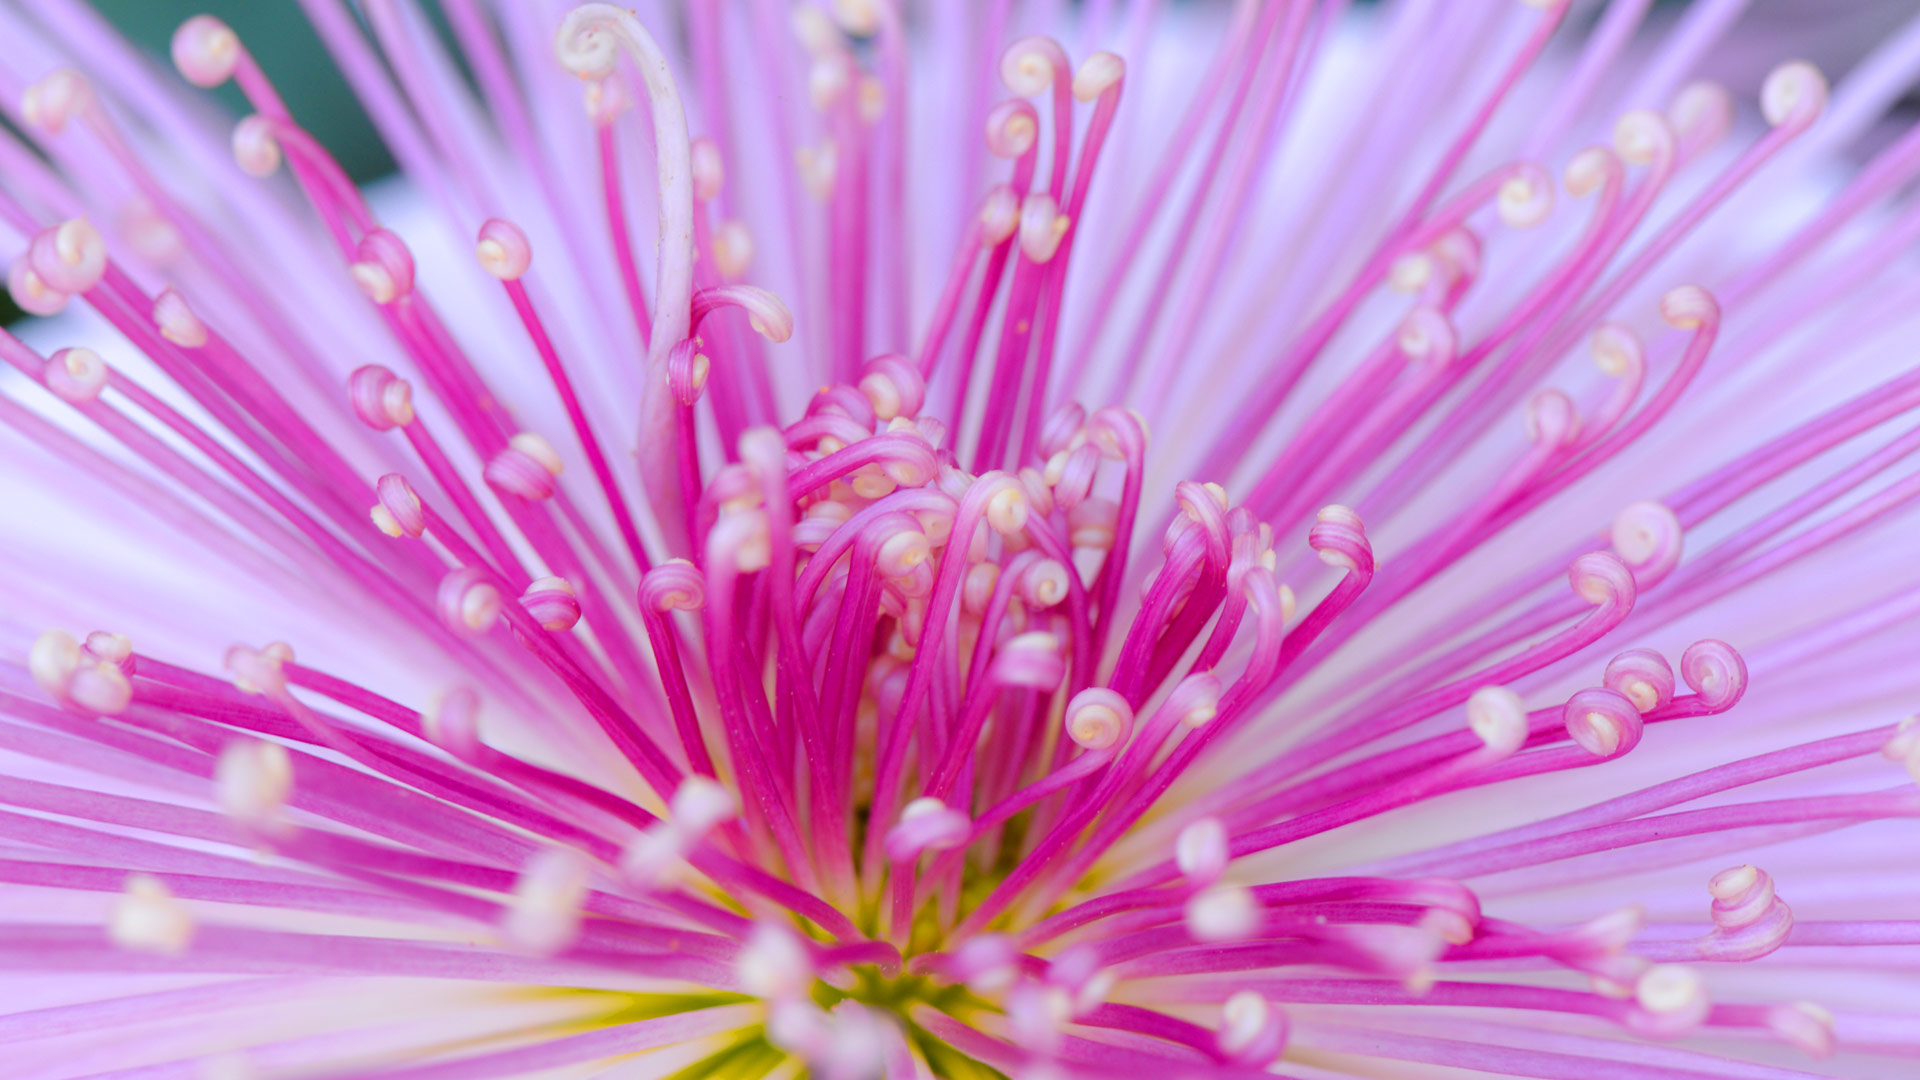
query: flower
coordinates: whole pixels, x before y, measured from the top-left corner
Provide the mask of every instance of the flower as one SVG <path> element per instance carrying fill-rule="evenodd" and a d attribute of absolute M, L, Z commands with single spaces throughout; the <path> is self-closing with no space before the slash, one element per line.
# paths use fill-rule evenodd
<path fill-rule="evenodd" d="M 1920 1051 L 1910 857 L 1920 746 L 1912 708 L 1914 374 L 1906 357 L 1920 131 L 1845 163 L 1920 63 L 1910 27 L 1864 58 L 1834 92 L 1807 62 L 1775 66 L 1751 109 L 1718 84 L 1691 81 L 1740 5 L 1708 3 L 1635 40 L 1647 4 L 1619 0 L 1583 33 L 1562 1 L 1354 9 L 1299 1 L 1128 15 L 1097 2 L 1037 36 L 1046 5 L 687 5 L 660 23 L 609 5 L 445 4 L 449 41 L 412 4 L 304 5 L 408 174 L 406 189 L 362 194 L 291 114 L 231 28 L 201 15 L 173 37 L 173 67 L 199 88 L 236 83 L 253 111 L 226 131 L 75 3 L 0 9 L 16 135 L 0 137 L 12 298 L 43 321 L 0 336 L 10 454 L 7 650 L 0 704 L 5 1039 L 18 1075 L 813 1075 L 830 1078 L 1495 1074 L 1549 1077 L 1891 1075 Z"/>

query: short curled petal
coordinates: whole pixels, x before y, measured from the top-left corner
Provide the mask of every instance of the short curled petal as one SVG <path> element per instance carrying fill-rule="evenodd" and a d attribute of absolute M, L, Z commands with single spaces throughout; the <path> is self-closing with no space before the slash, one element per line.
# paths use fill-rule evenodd
<path fill-rule="evenodd" d="M 1102 51 L 1093 54 L 1084 61 L 1074 75 L 1071 88 L 1074 98 L 1081 103 L 1092 103 L 1111 88 L 1121 83 L 1125 75 L 1126 65 L 1122 58 L 1110 52 Z"/>
<path fill-rule="evenodd" d="M 42 230 L 33 237 L 28 254 L 33 271 L 47 287 L 69 295 L 81 294 L 98 284 L 105 272 L 108 259 L 104 237 L 85 217 L 76 217 Z"/>
<path fill-rule="evenodd" d="M 702 136 L 692 140 L 690 144 L 690 161 L 693 177 L 695 198 L 708 202 L 718 196 L 724 182 L 725 171 L 719 148 L 712 139 Z"/>
<path fill-rule="evenodd" d="M 1057 505 L 1070 511 L 1086 500 L 1090 495 L 1104 455 L 1089 441 L 1070 451 L 1056 455 L 1041 476 L 1052 479 L 1052 494 Z"/>
<path fill-rule="evenodd" d="M 503 603 L 499 590 L 488 580 L 485 572 L 475 567 L 463 566 L 448 572 L 442 579 L 437 592 L 436 609 L 444 626 L 460 636 L 483 636 L 499 622 Z"/>
<path fill-rule="evenodd" d="M 1042 425 L 1038 447 L 1041 457 L 1049 458 L 1071 449 L 1073 441 L 1081 435 L 1087 418 L 1087 413 L 1084 407 L 1077 402 L 1067 401 L 1056 408 Z"/>
<path fill-rule="evenodd" d="M 1174 846 L 1175 864 L 1189 885 L 1203 887 L 1217 881 L 1224 872 L 1230 859 L 1228 831 L 1218 817 L 1208 816 L 1187 824 L 1177 835 Z"/>
<path fill-rule="evenodd" d="M 1570 584 L 1576 594 L 1591 604 L 1631 606 L 1637 594 L 1633 574 L 1619 557 L 1609 552 L 1589 552 L 1576 558 L 1570 566 L 1568 576 Z"/>
<path fill-rule="evenodd" d="M 1088 750 L 1104 750 L 1123 744 L 1130 734 L 1134 720 L 1134 711 L 1122 695 L 1103 687 L 1091 687 L 1078 692 L 1069 702 L 1065 712 L 1066 731 L 1076 744 Z"/>
<path fill-rule="evenodd" d="M 650 610 L 661 613 L 675 610 L 696 612 L 705 606 L 705 580 L 696 566 L 688 560 L 675 558 L 661 562 L 643 577 L 639 592 L 639 603 Z"/>
<path fill-rule="evenodd" d="M 1590 688 L 1575 693 L 1565 705 L 1563 715 L 1567 733 L 1574 742 L 1598 758 L 1609 759 L 1625 754 L 1637 745 L 1644 727 L 1639 708 L 1624 695 L 1609 688 Z"/>
<path fill-rule="evenodd" d="M 1629 328 L 1616 322 L 1604 322 L 1594 330 L 1590 338 L 1590 348 L 1597 366 L 1606 374 L 1613 377 L 1623 377 L 1645 369 L 1644 348 L 1637 335 Z"/>
<path fill-rule="evenodd" d="M 348 396 L 355 414 L 361 421 L 374 429 L 382 431 L 409 424 L 414 420 L 410 384 L 382 365 L 365 365 L 353 371 L 348 377 Z"/>
<path fill-rule="evenodd" d="M 428 740 L 462 760 L 473 757 L 481 745 L 479 725 L 479 697 L 471 688 L 462 686 L 450 690 L 441 696 L 422 716 L 422 729 Z"/>
<path fill-rule="evenodd" d="M 1161 705 L 1161 710 L 1172 716 L 1185 727 L 1196 728 L 1203 726 L 1218 715 L 1218 707 L 1224 687 L 1218 675 L 1210 671 L 1194 673 L 1183 679 Z"/>
<path fill-rule="evenodd" d="M 746 311 L 751 329 L 775 343 L 785 342 L 791 337 L 794 327 L 794 318 L 790 310 L 778 296 L 766 289 L 747 285 L 723 285 L 700 290 L 694 296 L 692 302 L 692 323 L 696 331 L 705 317 L 721 306 L 736 306 Z"/>
<path fill-rule="evenodd" d="M 1529 402 L 1525 416 L 1525 429 L 1529 440 L 1546 447 L 1564 447 L 1574 442 L 1581 429 L 1581 419 L 1576 406 L 1564 392 L 1552 388 L 1535 393 Z"/>
<path fill-rule="evenodd" d="M 1525 162 L 1516 167 L 1514 174 L 1500 185 L 1496 198 L 1496 209 L 1503 223 L 1512 228 L 1525 229 L 1540 225 L 1550 216 L 1553 206 L 1553 186 L 1551 178 L 1544 168 L 1532 162 Z"/>
<path fill-rule="evenodd" d="M 717 268 L 724 279 L 736 279 L 746 272 L 752 264 L 754 253 L 753 234 L 745 223 L 737 220 L 726 220 L 717 224 L 713 233 L 712 246 Z"/>
<path fill-rule="evenodd" d="M 380 501 L 372 508 L 371 516 L 378 527 L 389 536 L 418 538 L 425 530 L 425 515 L 421 500 L 402 476 L 390 473 L 382 476 L 376 484 L 376 492 Z"/>
<path fill-rule="evenodd" d="M 1215 1033 L 1216 1049 L 1226 1060 L 1238 1066 L 1263 1070 L 1281 1056 L 1288 1039 L 1287 1015 L 1256 991 L 1246 990 L 1233 993 L 1223 1005 L 1221 1022 Z"/>
<path fill-rule="evenodd" d="M 1735 107 L 1731 94 L 1718 82 L 1703 80 L 1691 83 L 1681 89 L 1669 105 L 1666 114 L 1676 134 L 1689 147 L 1689 154 L 1721 141 L 1730 131 L 1735 118 Z"/>
<path fill-rule="evenodd" d="M 1661 299 L 1660 308 L 1663 319 L 1677 329 L 1693 330 L 1706 325 L 1717 324 L 1720 313 L 1719 305 L 1713 295 L 1701 287 L 1688 285 L 1678 287 L 1666 293 Z"/>
<path fill-rule="evenodd" d="M 204 346 L 209 339 L 207 328 L 181 295 L 169 286 L 159 294 L 154 303 L 152 314 L 156 326 L 165 338 L 176 345 L 186 348 L 198 348 Z"/>
<path fill-rule="evenodd" d="M 1634 986 L 1634 1002 L 1638 1007 L 1629 1019 L 1629 1025 L 1648 1034 L 1675 1035 L 1692 1029 L 1705 1019 L 1712 1005 L 1703 980 L 1692 968 L 1676 964 L 1655 964 L 1641 974 Z"/>
<path fill-rule="evenodd" d="M 572 629 L 578 622 L 581 616 L 580 602 L 571 583 L 561 577 L 545 577 L 532 581 L 523 592 L 519 602 L 534 621 L 549 631 L 561 632 Z"/>
<path fill-rule="evenodd" d="M 885 844 L 888 856 L 897 861 L 912 858 L 927 850 L 948 850 L 964 844 L 971 832 L 971 822 L 963 812 L 947 806 L 937 798 L 923 797 L 910 802 L 902 811 L 900 822 L 887 833 Z"/>
<path fill-rule="evenodd" d="M 1088 443 L 1096 447 L 1107 460 L 1121 462 L 1135 460 L 1144 454 L 1149 440 L 1149 433 L 1142 417 L 1132 410 L 1110 405 L 1096 410 L 1088 419 L 1085 430 Z"/>
<path fill-rule="evenodd" d="M 999 68 L 1002 80 L 1010 91 L 1022 97 L 1029 97 L 1044 92 L 1069 70 L 1066 55 L 1059 44 L 1050 38 L 1039 36 L 1030 36 L 1013 42 L 1002 55 Z"/>
<path fill-rule="evenodd" d="M 538 501 L 552 497 L 558 489 L 556 481 L 562 469 L 562 461 L 552 447 L 542 436 L 532 432 L 520 432 L 511 437 L 508 444 L 488 460 L 483 470 L 484 479 L 497 491 L 531 501 Z"/>
<path fill-rule="evenodd" d="M 1109 550 L 1115 542 L 1119 507 L 1113 500 L 1097 496 L 1086 499 L 1068 511 L 1069 539 L 1074 547 L 1092 550 Z"/>
<path fill-rule="evenodd" d="M 502 281 L 514 281 L 522 277 L 529 270 L 532 255 L 530 243 L 523 230 L 511 221 L 499 218 L 491 218 L 484 223 L 479 231 L 475 251 L 478 262 L 489 274 Z"/>
<path fill-rule="evenodd" d="M 215 763 L 214 780 L 216 796 L 223 810 L 238 823 L 256 827 L 270 824 L 291 793 L 294 780 L 290 755 L 281 743 L 252 739 L 241 739 L 229 743 L 221 749 Z"/>
<path fill-rule="evenodd" d="M 1320 510 L 1309 532 L 1309 544 L 1324 563 L 1350 571 L 1370 574 L 1373 569 L 1372 549 L 1357 514 L 1343 506 L 1331 505 Z"/>
<path fill-rule="evenodd" d="M 991 188 L 983 199 L 978 214 L 982 235 L 982 245 L 990 248 L 997 246 L 1014 235 L 1020 224 L 1021 199 L 1009 185 L 1002 183 Z"/>
<path fill-rule="evenodd" d="M 1828 82 L 1818 68 L 1806 61 L 1791 61 L 1772 69 L 1763 83 L 1760 96 L 1762 112 L 1769 124 L 1779 127 L 1791 126 L 1797 129 L 1811 124 L 1824 110 L 1828 95 Z"/>
<path fill-rule="evenodd" d="M 1717 711 L 1732 707 L 1744 695 L 1748 681 L 1747 667 L 1741 654 L 1727 643 L 1714 639 L 1703 639 L 1688 647 L 1682 655 L 1680 670 L 1685 683 Z"/>
<path fill-rule="evenodd" d="M 1661 653 L 1648 647 L 1625 650 L 1613 658 L 1606 667 L 1603 682 L 1606 687 L 1623 695 L 1643 714 L 1665 706 L 1672 700 L 1676 681 L 1671 665 Z"/>
<path fill-rule="evenodd" d="M 1767 1009 L 1765 1024 L 1778 1036 L 1816 1060 L 1831 1057 L 1836 1045 L 1834 1030 L 1835 1018 L 1829 1010 L 1812 1002 L 1802 1001 Z"/>
<path fill-rule="evenodd" d="M 254 177 L 265 178 L 273 175 L 279 169 L 282 159 L 282 151 L 271 121 L 263 116 L 256 114 L 241 118 L 232 132 L 231 146 L 235 161 L 243 171 Z"/>
<path fill-rule="evenodd" d="M 889 421 L 901 416 L 914 417 L 925 401 L 926 385 L 917 368 L 899 354 L 883 354 L 867 361 L 864 372 L 857 385 L 869 401 L 878 420 Z"/>
<path fill-rule="evenodd" d="M 1453 360 L 1457 350 L 1457 334 L 1451 322 L 1442 312 L 1428 306 L 1420 306 L 1411 311 L 1401 322 L 1396 338 L 1396 343 L 1404 355 L 1411 361 L 1426 364 L 1437 370 L 1444 368 Z"/>
<path fill-rule="evenodd" d="M 1623 115 L 1616 123 L 1613 134 L 1614 146 L 1622 159 L 1632 165 L 1645 166 L 1672 156 L 1675 150 L 1675 136 L 1665 117 L 1651 110 L 1634 110 Z"/>
<path fill-rule="evenodd" d="M 22 94 L 20 114 L 27 125 L 51 135 L 60 133 L 73 118 L 81 114 L 93 104 L 92 88 L 84 75 L 72 68 L 60 68 L 28 86 Z"/>
<path fill-rule="evenodd" d="M 1065 675 L 1065 664 L 1060 641 L 1054 634 L 1042 631 L 1030 631 L 1015 636 L 1002 643 L 995 652 L 991 672 L 991 680 L 999 685 L 1018 686 L 1049 692 L 1057 687 Z"/>
<path fill-rule="evenodd" d="M 361 238 L 356 250 L 356 259 L 349 268 L 352 278 L 368 298 L 381 305 L 390 304 L 413 291 L 415 276 L 415 264 L 408 246 L 395 234 L 385 229 L 375 229 Z"/>
<path fill-rule="evenodd" d="M 47 316 L 59 313 L 68 303 L 68 294 L 50 286 L 33 270 L 30 256 L 23 254 L 11 264 L 7 282 L 9 296 L 20 309 L 32 315 Z"/>
<path fill-rule="evenodd" d="M 905 578 L 927 565 L 932 556 L 932 548 L 926 534 L 905 515 L 885 515 L 896 528 L 879 543 L 875 558 L 875 570 L 883 576 L 890 578 Z"/>
<path fill-rule="evenodd" d="M 241 46 L 237 36 L 224 22 L 210 15 L 200 14 L 185 20 L 174 32 L 170 45 L 171 57 L 176 68 L 187 81 L 202 88 L 213 88 L 224 84 L 233 74 L 240 57 Z"/>
<path fill-rule="evenodd" d="M 1038 114 L 1031 104 L 1023 100 L 1015 99 L 1001 102 L 989 112 L 986 124 L 986 141 L 991 154 L 1006 159 L 1018 158 L 1032 150 L 1038 138 L 1039 126 Z"/>
<path fill-rule="evenodd" d="M 81 347 L 59 349 L 50 356 L 42 375 L 43 384 L 56 396 L 71 404 L 80 405 L 95 401 L 109 383 L 111 372 L 104 360 L 93 350 Z"/>
<path fill-rule="evenodd" d="M 699 350 L 699 339 L 687 338 L 674 345 L 668 354 L 667 365 L 667 379 L 676 401 L 683 406 L 691 406 L 699 400 L 704 391 L 705 384 L 711 373 L 711 359 Z"/>
<path fill-rule="evenodd" d="M 1489 753 L 1503 757 L 1511 754 L 1523 747 L 1528 735 L 1528 712 L 1520 696 L 1506 687 L 1488 686 L 1475 690 L 1466 703 L 1468 726 L 1478 736 Z"/>
<path fill-rule="evenodd" d="M 1623 161 L 1610 147 L 1592 146 L 1577 152 L 1564 169 L 1562 179 L 1569 193 L 1577 198 L 1591 194 L 1610 184 L 1618 184 L 1624 173 Z"/>
<path fill-rule="evenodd" d="M 1647 500 L 1630 504 L 1615 518 L 1610 533 L 1613 550 L 1632 570 L 1638 588 L 1645 589 L 1662 580 L 1676 567 L 1682 556 L 1684 544 L 1684 530 L 1677 516 L 1665 505 L 1656 501 Z"/>
<path fill-rule="evenodd" d="M 1071 575 L 1073 571 L 1064 564 L 1051 558 L 1042 558 L 1025 568 L 1018 583 L 1019 595 L 1030 610 L 1045 610 L 1065 600 L 1071 591 Z"/>
<path fill-rule="evenodd" d="M 1018 232 L 1021 251 L 1031 262 L 1042 263 L 1050 261 L 1058 249 L 1070 226 L 1069 218 L 1059 212 L 1059 206 L 1049 192 L 1032 192 L 1022 201 Z"/>

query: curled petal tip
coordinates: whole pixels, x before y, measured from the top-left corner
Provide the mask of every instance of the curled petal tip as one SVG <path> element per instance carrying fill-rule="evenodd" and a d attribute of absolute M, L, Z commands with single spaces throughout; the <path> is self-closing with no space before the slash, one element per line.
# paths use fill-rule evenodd
<path fill-rule="evenodd" d="M 1768 122 L 1777 127 L 1791 124 L 1801 126 L 1811 123 L 1825 109 L 1828 93 L 1828 81 L 1816 66 L 1806 61 L 1790 61 L 1772 69 L 1763 83 L 1760 99 L 1763 114 Z"/>
<path fill-rule="evenodd" d="M 504 281 L 519 280 L 529 269 L 532 255 L 530 244 L 523 230 L 512 222 L 497 217 L 483 223 L 476 242 L 476 258 L 484 269 L 493 276 Z"/>
<path fill-rule="evenodd" d="M 1502 757 L 1512 754 L 1523 746 L 1528 736 L 1528 712 L 1520 696 L 1506 687 L 1488 686 L 1475 690 L 1469 698 L 1466 707 L 1469 728 L 1480 738 L 1488 751 Z"/>
<path fill-rule="evenodd" d="M 1068 67 L 1065 54 L 1056 41 L 1042 36 L 1028 36 L 1012 43 L 1002 55 L 999 69 L 1002 80 L 1009 90 L 1023 98 L 1040 94 L 1052 86 L 1056 78 L 1064 75 Z"/>
<path fill-rule="evenodd" d="M 211 15 L 201 14 L 187 19 L 175 30 L 170 43 L 170 54 L 175 67 L 187 81 L 204 89 L 222 85 L 233 75 L 241 54 L 241 45 L 237 36 L 226 23 Z"/>
<path fill-rule="evenodd" d="M 1663 319 L 1677 329 L 1691 330 L 1717 321 L 1720 313 L 1719 305 L 1711 293 L 1699 286 L 1685 285 L 1671 290 L 1662 297 L 1660 308 Z"/>

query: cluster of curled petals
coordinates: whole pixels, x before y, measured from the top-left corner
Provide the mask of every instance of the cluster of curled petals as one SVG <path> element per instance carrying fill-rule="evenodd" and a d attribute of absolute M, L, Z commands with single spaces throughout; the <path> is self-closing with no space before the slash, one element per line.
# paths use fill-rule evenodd
<path fill-rule="evenodd" d="M 22 1076 L 813 1076 L 843 1079 L 1478 1075 L 1601 1078 L 1896 1076 L 1920 1057 L 1910 848 L 1920 766 L 1911 644 L 1920 377 L 1901 353 L 1920 294 L 1898 257 L 1919 235 L 1920 133 L 1873 126 L 1920 73 L 1920 22 L 1879 44 L 1836 87 L 1796 60 L 1737 90 L 1700 80 L 1743 5 L 1700 0 L 1666 29 L 1644 1 L 1507 3 L 691 3 L 642 6 L 312 0 L 301 5 L 406 172 L 403 186 L 362 191 L 295 113 L 233 27 L 201 15 L 178 27 L 170 60 L 190 88 L 236 87 L 247 111 L 223 130 L 75 0 L 0 4 L 0 236 L 22 325 L 0 335 L 10 494 L 0 656 L 0 1039 Z"/>

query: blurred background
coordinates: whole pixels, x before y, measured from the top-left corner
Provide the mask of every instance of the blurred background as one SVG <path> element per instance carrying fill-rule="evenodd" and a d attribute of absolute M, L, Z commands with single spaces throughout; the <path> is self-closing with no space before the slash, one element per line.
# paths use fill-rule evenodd
<path fill-rule="evenodd" d="M 125 34 L 167 65 L 168 44 L 175 28 L 192 14 L 213 14 L 229 24 L 270 74 L 297 120 L 330 150 L 354 179 L 363 183 L 394 171 L 396 166 L 295 0 L 93 0 L 95 6 Z M 216 92 L 236 115 L 242 112 L 245 99 L 231 83 Z M 438 4 L 423 4 L 437 16 Z"/>
<path fill-rule="evenodd" d="M 326 146 L 355 180 L 363 184 L 393 173 L 397 166 L 303 13 L 301 0 L 92 0 L 96 8 L 163 66 L 170 67 L 168 44 L 175 27 L 194 14 L 211 13 L 231 25 L 273 78 L 296 120 Z M 1739 96 L 1749 99 L 1767 70 L 1788 56 L 1811 60 L 1837 81 L 1856 60 L 1920 8 L 1920 0 L 1749 0 L 1741 49 L 1715 52 L 1707 75 L 1722 81 Z M 1608 0 L 1576 0 L 1563 40 L 1579 41 Z M 1656 0 L 1648 23 L 1686 18 L 1695 0 Z M 213 93 L 237 116 L 245 110 L 241 93 L 231 84 Z M 450 42 L 438 0 L 405 0 L 424 9 Z M 0 324 L 11 323 L 21 314 L 0 290 Z M 977 0 L 901 0 L 911 20 L 914 8 L 930 3 L 965 3 Z M 1920 95 L 1909 94 L 1902 112 L 1920 111 Z M 1183 4 L 1228 4 L 1234 0 L 1171 0 Z M 1446 0 L 1451 3 L 1513 3 L 1517 0 Z M 654 27 L 656 34 L 672 35 L 677 27 Z M 1358 8 L 1388 0 L 1352 0 Z M 1764 34 L 1752 33 L 1752 25 L 1765 26 Z M 682 3 L 726 0 L 677 0 Z"/>
<path fill-rule="evenodd" d="M 234 28 L 277 83 L 295 117 L 333 152 L 350 174 L 363 183 L 392 172 L 396 166 L 304 16 L 299 0 L 93 0 L 94 4 L 128 36 L 166 63 L 167 44 L 175 27 L 189 16 L 205 12 L 218 16 Z M 1920 0 L 1749 0 L 1749 14 L 1765 16 L 1765 23 L 1778 38 L 1778 53 L 1718 57 L 1721 70 L 1710 72 L 1738 93 L 1756 86 L 1766 70 L 1787 54 L 1814 61 L 1834 80 L 1864 51 L 1920 6 Z M 1575 31 L 1598 16 L 1606 0 L 1577 0 L 1572 17 Z M 1681 17 L 1693 0 L 1657 0 L 1652 19 Z M 242 108 L 241 94 L 229 85 L 220 93 L 237 114 Z M 442 21 L 436 0 L 420 0 L 419 5 L 437 22 Z M 908 9 L 927 2 L 975 2 L 971 0 L 904 0 Z M 1512 3 L 1516 0 L 1450 0 L 1463 3 Z M 1174 0 L 1186 3 L 1227 3 L 1232 0 Z M 1381 0 L 1357 0 L 1358 7 Z M 720 0 L 681 0 L 685 2 L 724 2 Z"/>

